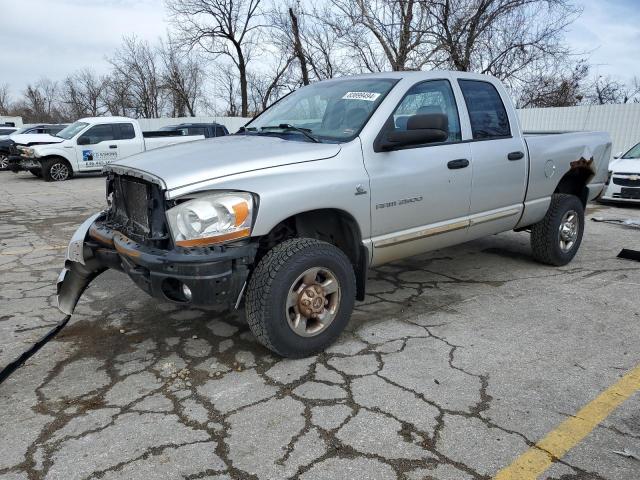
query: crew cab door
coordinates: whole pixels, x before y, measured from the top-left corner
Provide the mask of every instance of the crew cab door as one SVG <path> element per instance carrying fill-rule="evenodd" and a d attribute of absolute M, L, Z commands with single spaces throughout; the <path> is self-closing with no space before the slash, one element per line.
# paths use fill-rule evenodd
<path fill-rule="evenodd" d="M 528 162 L 526 146 L 519 130 L 514 110 L 501 86 L 496 87 L 493 82 L 471 79 L 459 79 L 458 82 L 466 104 L 473 140 L 470 144 L 474 163 L 473 168 L 473 186 L 471 191 L 470 214 L 470 239 L 509 230 L 515 227 L 521 215 L 526 191 Z M 506 101 L 512 116 L 509 116 L 503 97 Z"/>
<path fill-rule="evenodd" d="M 413 145 L 387 151 L 365 151 L 365 166 L 370 176 L 373 264 L 379 264 L 438 248 L 445 245 L 463 242 L 467 231 L 472 174 L 470 144 L 462 142 L 461 127 L 455 94 L 448 79 L 421 81 L 412 86 L 400 101 L 380 132 L 378 139 L 392 132 L 406 131 L 412 116 L 434 113 L 445 114 L 448 120 L 448 137 L 444 142 Z"/>
<path fill-rule="evenodd" d="M 91 127 L 80 135 L 77 140 L 76 151 L 76 157 L 79 171 L 100 169 L 105 165 L 119 159 L 118 144 L 113 124 L 96 124 Z"/>

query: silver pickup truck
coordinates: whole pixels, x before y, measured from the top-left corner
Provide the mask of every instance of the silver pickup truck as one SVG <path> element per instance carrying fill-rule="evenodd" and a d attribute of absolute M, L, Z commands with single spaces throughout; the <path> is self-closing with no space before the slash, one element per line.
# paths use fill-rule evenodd
<path fill-rule="evenodd" d="M 125 272 L 142 290 L 157 298 L 186 305 L 237 307 L 244 301 L 248 324 L 261 343 L 283 356 L 301 357 L 323 350 L 337 338 L 349 320 L 356 299 L 364 299 L 368 267 L 510 230 L 530 232 L 533 258 L 550 265 L 566 265 L 577 253 L 583 234 L 585 204 L 600 194 L 606 180 L 611 141 L 607 133 L 574 133 L 550 135 L 523 135 L 513 105 L 500 82 L 488 76 L 456 72 L 393 72 L 334 79 L 304 87 L 280 100 L 234 135 L 147 152 L 107 165 L 107 209 L 86 220 L 73 236 L 58 284 L 58 307 L 69 315 L 92 278 L 109 268 Z"/>

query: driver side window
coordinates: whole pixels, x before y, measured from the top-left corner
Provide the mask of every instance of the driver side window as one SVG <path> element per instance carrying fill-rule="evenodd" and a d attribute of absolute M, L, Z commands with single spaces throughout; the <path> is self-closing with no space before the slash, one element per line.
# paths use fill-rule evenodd
<path fill-rule="evenodd" d="M 95 125 L 81 136 L 89 138 L 89 144 L 91 145 L 99 143 L 103 141 L 114 140 L 115 136 L 113 130 L 113 125 L 109 124 L 103 124 L 99 125 Z"/>
<path fill-rule="evenodd" d="M 419 83 L 415 85 L 409 90 L 396 109 L 393 114 L 394 131 L 406 131 L 408 120 L 411 116 L 418 115 L 437 113 L 445 114 L 448 119 L 448 125 L 449 135 L 446 142 L 452 142 L 461 141 L 462 138 L 459 117 L 455 98 L 450 83 L 446 80 L 433 80 Z"/>

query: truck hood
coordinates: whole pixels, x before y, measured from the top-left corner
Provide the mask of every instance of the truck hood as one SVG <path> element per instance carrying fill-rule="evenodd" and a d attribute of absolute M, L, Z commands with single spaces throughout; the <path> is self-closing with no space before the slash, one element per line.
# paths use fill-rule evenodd
<path fill-rule="evenodd" d="M 206 140 L 169 146 L 141 153 L 113 163 L 105 168 L 118 172 L 130 170 L 149 174 L 164 181 L 166 188 L 170 190 L 204 181 L 241 173 L 291 164 L 326 159 L 337 155 L 341 147 L 337 144 L 328 144 L 286 140 L 276 137 L 248 135 L 233 135 Z"/>
<path fill-rule="evenodd" d="M 620 158 L 611 162 L 608 169 L 616 173 L 620 172 L 623 173 L 629 173 L 640 174 L 640 159 L 628 159 Z"/>
<path fill-rule="evenodd" d="M 47 134 L 15 134 L 10 136 L 11 140 L 20 145 L 39 144 L 47 144 L 60 143 L 64 141 L 64 138 L 57 137 Z"/>

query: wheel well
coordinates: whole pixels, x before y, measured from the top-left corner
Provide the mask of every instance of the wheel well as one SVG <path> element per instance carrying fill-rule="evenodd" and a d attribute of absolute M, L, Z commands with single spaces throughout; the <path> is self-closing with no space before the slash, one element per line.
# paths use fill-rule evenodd
<path fill-rule="evenodd" d="M 61 156 L 57 155 L 51 155 L 43 157 L 40 158 L 41 164 L 44 162 L 52 160 L 60 160 L 67 164 L 70 168 L 72 174 L 73 171 L 71 165 L 71 163 L 65 158 Z"/>
<path fill-rule="evenodd" d="M 589 191 L 587 187 L 588 182 L 593 176 L 593 172 L 590 168 L 582 167 L 573 168 L 562 177 L 555 190 L 554 193 L 558 193 L 571 194 L 577 196 L 585 207 L 588 200 Z"/>
<path fill-rule="evenodd" d="M 268 234 L 261 237 L 256 258 L 256 263 L 272 248 L 283 241 L 292 238 L 314 238 L 334 245 L 342 250 L 352 263 L 357 281 L 357 293 L 356 298 L 360 300 L 364 298 L 364 291 L 368 261 L 366 248 L 362 244 L 362 239 L 359 227 L 355 219 L 347 212 L 337 209 L 320 209 L 296 214 L 278 223 Z"/>

